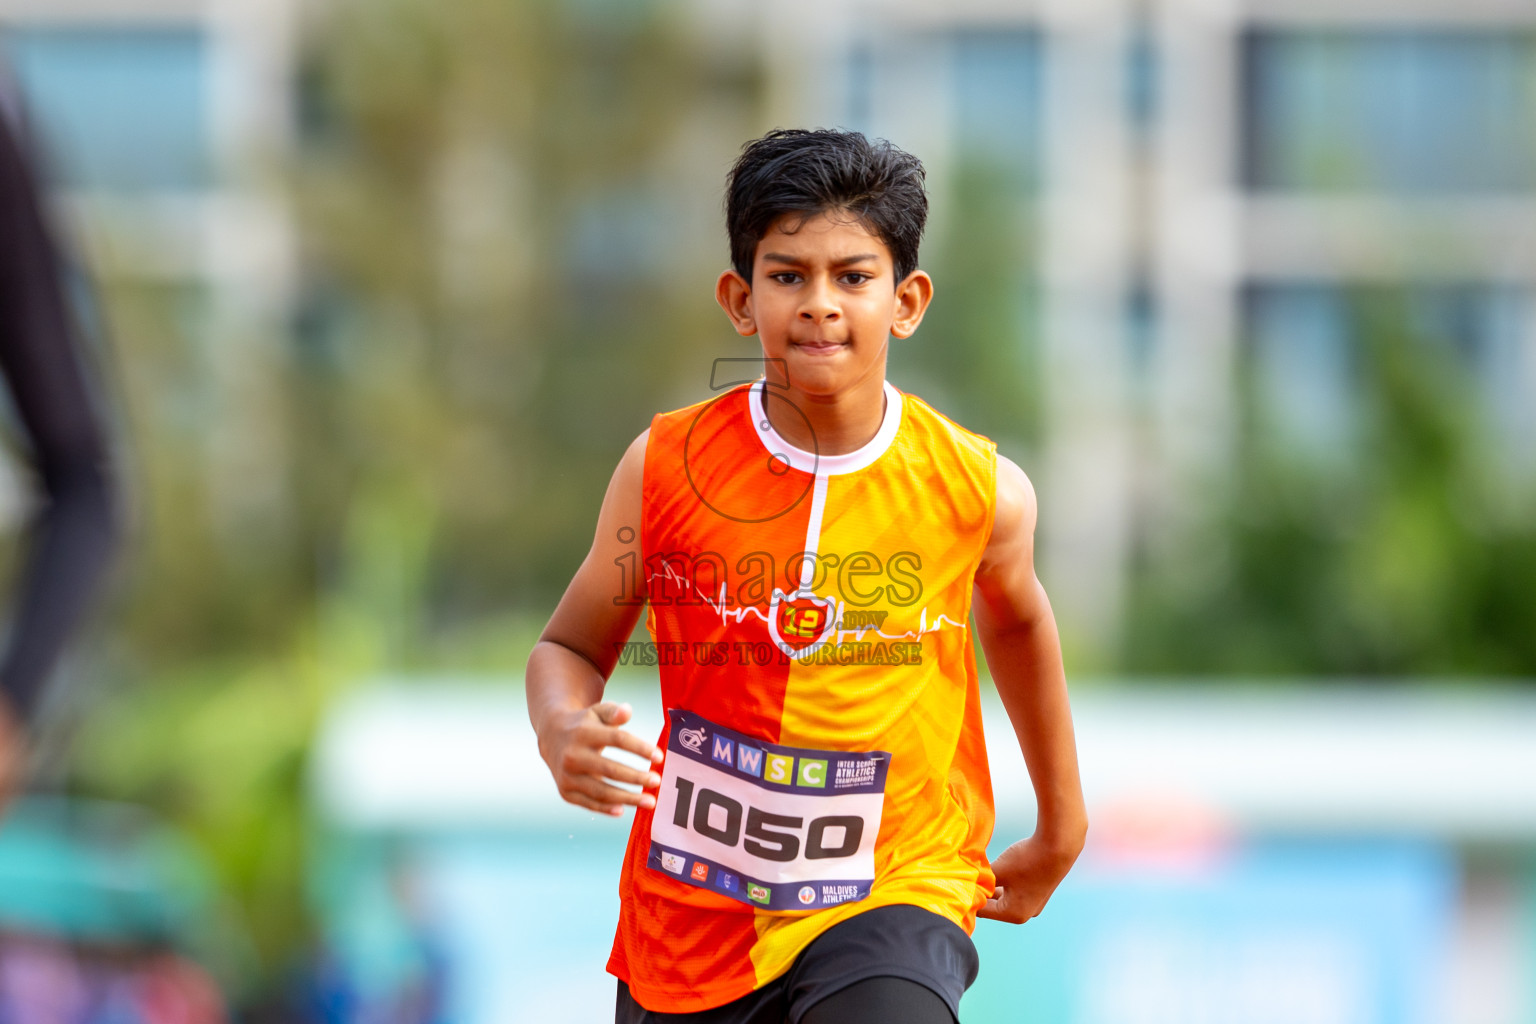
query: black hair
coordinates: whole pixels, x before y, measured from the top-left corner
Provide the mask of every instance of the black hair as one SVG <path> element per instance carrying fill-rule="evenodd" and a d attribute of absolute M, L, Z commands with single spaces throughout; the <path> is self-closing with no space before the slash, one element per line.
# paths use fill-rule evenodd
<path fill-rule="evenodd" d="M 891 250 L 897 282 L 917 268 L 918 251 L 929 207 L 924 186 L 925 172 L 919 160 L 885 140 L 871 140 L 854 131 L 778 129 L 746 144 L 727 178 L 726 215 L 732 262 L 736 270 L 750 282 L 756 246 L 780 217 L 797 214 L 800 222 L 821 213 L 843 211 L 855 216 Z"/>

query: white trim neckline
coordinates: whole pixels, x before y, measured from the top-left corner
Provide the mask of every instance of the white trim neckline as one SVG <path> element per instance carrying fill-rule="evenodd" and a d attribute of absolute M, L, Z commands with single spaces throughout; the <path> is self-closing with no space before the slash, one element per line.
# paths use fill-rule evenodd
<path fill-rule="evenodd" d="M 760 379 L 749 387 L 749 409 L 756 435 L 770 454 L 785 459 L 791 468 L 820 477 L 856 472 L 873 464 L 887 451 L 898 433 L 903 417 L 903 395 L 888 381 L 884 381 L 885 410 L 880 428 L 871 440 L 855 451 L 837 455 L 818 455 L 793 446 L 774 429 L 765 412 L 764 399 L 767 383 L 765 379 Z"/>

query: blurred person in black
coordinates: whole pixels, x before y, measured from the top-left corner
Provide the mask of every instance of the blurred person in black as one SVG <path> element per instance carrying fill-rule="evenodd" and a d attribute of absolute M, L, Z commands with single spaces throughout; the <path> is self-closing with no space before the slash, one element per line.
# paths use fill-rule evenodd
<path fill-rule="evenodd" d="M 78 334 L 65 296 L 63 256 L 49 227 L 26 143 L 17 94 L 0 65 L 0 370 L 8 386 L 17 425 L 23 433 L 44 500 L 30 527 L 26 557 L 11 612 L 9 641 L 0 664 L 0 809 L 20 785 L 28 732 L 50 673 L 116 545 L 119 532 L 118 500 L 110 471 L 108 438 L 93 403 Z"/>

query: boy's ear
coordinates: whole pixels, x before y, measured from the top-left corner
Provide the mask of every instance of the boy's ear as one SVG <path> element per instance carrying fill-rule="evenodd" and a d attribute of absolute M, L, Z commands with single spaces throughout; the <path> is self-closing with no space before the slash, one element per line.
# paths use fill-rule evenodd
<path fill-rule="evenodd" d="M 733 268 L 722 272 L 717 281 L 716 292 L 717 302 L 731 320 L 737 332 L 742 336 L 750 336 L 758 332 L 752 308 L 750 284 Z"/>
<path fill-rule="evenodd" d="M 895 311 L 890 332 L 896 337 L 906 339 L 916 332 L 932 299 L 934 287 L 931 277 L 921 270 L 915 270 L 897 285 L 895 296 Z"/>

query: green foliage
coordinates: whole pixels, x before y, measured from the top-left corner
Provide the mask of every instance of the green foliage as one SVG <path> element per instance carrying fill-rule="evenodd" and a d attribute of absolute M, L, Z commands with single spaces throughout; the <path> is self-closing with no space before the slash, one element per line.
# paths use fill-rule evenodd
<path fill-rule="evenodd" d="M 294 366 L 300 417 L 313 452 L 302 491 L 315 497 L 308 526 L 323 549 L 354 486 L 371 478 L 420 495 L 435 508 L 434 606 L 443 616 L 476 616 L 508 603 L 546 608 L 581 556 L 571 522 L 591 522 L 617 455 L 660 407 L 703 393 L 717 338 L 728 337 L 709 294 L 724 243 L 712 216 L 698 223 L 696 193 L 716 193 L 735 137 L 701 147 L 678 131 L 706 106 L 745 118 L 752 82 L 710 63 L 657 4 L 630 5 L 624 17 L 559 3 L 395 2 L 349 5 L 314 40 L 305 78 L 310 130 L 297 182 L 312 264 L 310 359 Z"/>
<path fill-rule="evenodd" d="M 1251 376 L 1246 385 L 1234 487 L 1205 535 L 1141 559 L 1134 579 L 1124 662 L 1129 672 L 1397 675 L 1536 675 L 1536 494 L 1511 481 L 1509 467 L 1492 464 L 1486 425 L 1472 400 L 1473 386 L 1442 340 L 1421 336 L 1401 292 L 1361 291 L 1352 298 L 1351 317 L 1359 342 L 1360 429 L 1352 450 L 1324 460 L 1286 449 L 1265 427 L 1265 410 Z"/>
<path fill-rule="evenodd" d="M 926 244 L 922 262 L 936 280 L 935 297 L 919 333 L 907 340 L 893 340 L 890 372 L 893 379 L 972 429 L 996 440 L 1009 456 L 1026 461 L 1041 440 L 1043 390 L 1040 379 L 1036 288 L 1032 287 L 1036 243 L 1032 196 L 1021 187 L 1018 170 L 989 160 L 965 159 L 956 168 L 950 196 L 934 196 L 935 205 L 944 203 L 947 226 Z"/>

